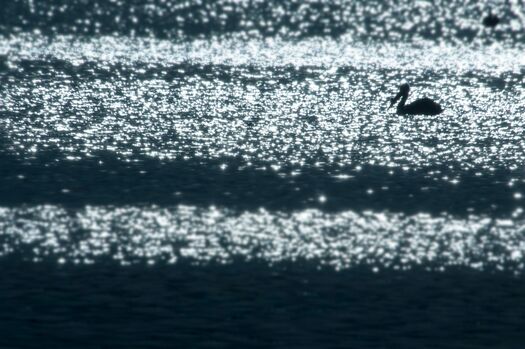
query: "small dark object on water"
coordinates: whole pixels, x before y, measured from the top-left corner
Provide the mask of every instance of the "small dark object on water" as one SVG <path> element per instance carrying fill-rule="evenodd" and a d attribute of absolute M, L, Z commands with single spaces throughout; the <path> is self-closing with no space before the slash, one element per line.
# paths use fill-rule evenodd
<path fill-rule="evenodd" d="M 493 15 L 490 11 L 489 14 L 484 18 L 482 24 L 486 27 L 494 28 L 499 22 L 501 20 L 495 15 Z"/>
<path fill-rule="evenodd" d="M 419 99 L 407 105 L 405 105 L 410 89 L 409 84 L 404 84 L 399 87 L 400 91 L 398 93 L 395 97 L 390 99 L 391 105 L 390 103 L 389 109 L 391 107 L 401 98 L 396 111 L 398 115 L 403 115 L 407 114 L 412 115 L 435 115 L 440 114 L 443 110 L 439 104 L 435 102 L 428 98 Z"/>

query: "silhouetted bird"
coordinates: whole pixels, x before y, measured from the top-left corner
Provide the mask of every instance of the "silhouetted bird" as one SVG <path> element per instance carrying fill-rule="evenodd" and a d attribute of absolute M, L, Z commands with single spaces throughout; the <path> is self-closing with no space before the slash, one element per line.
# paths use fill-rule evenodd
<path fill-rule="evenodd" d="M 485 27 L 488 27 L 493 28 L 498 24 L 500 20 L 497 16 L 492 14 L 493 13 L 489 11 L 489 12 L 488 16 L 485 17 L 482 22 Z"/>
<path fill-rule="evenodd" d="M 419 114 L 424 115 L 435 115 L 440 114 L 443 110 L 439 104 L 435 102 L 428 98 L 419 99 L 407 105 L 405 105 L 410 89 L 409 84 L 404 84 L 399 87 L 399 93 L 393 98 L 390 99 L 391 103 L 389 107 L 391 107 L 401 98 L 397 107 L 397 114 L 402 115 L 406 114 L 415 115 Z"/>

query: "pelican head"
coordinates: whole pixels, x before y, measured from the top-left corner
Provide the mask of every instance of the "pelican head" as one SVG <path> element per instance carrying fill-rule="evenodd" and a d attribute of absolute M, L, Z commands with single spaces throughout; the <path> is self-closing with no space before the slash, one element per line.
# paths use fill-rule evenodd
<path fill-rule="evenodd" d="M 390 99 L 390 104 L 389 108 L 390 108 L 403 96 L 408 96 L 410 89 L 409 85 L 405 83 L 399 86 L 399 90 L 398 94 L 394 97 Z"/>
<path fill-rule="evenodd" d="M 399 86 L 400 92 L 399 92 L 401 95 L 406 94 L 408 94 L 410 90 L 410 89 L 409 85 L 405 83 L 406 84 L 403 84 Z"/>

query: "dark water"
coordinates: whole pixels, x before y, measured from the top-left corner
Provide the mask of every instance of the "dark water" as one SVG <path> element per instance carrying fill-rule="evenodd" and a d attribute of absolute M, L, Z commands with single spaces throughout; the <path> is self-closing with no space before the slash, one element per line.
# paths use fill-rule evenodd
<path fill-rule="evenodd" d="M 521 348 L 524 324 L 525 217 L 523 212 L 525 144 L 525 6 L 517 1 L 169 1 L 26 1 L 9 1 L 0 14 L 0 261 L 4 271 L 0 285 L 1 348 L 81 347 L 92 348 L 168 347 Z M 399 116 L 387 105 L 403 81 L 412 84 L 410 100 L 426 96 L 440 102 L 445 112 L 437 116 Z M 490 11 L 500 17 L 500 25 L 487 29 L 481 22 Z"/>
<path fill-rule="evenodd" d="M 312 264 L 299 262 L 271 267 L 258 263 L 235 263 L 223 266 L 209 265 L 198 268 L 186 265 L 151 267 L 132 266 L 125 268 L 102 263 L 92 266 L 66 266 L 58 268 L 53 265 L 3 262 L 8 272 L 3 273 L 0 289 L 5 302 L 1 319 L 3 328 L 9 328 L 0 339 L 1 347 L 78 347 L 82 348 L 141 347 L 164 348 L 168 346 L 206 348 L 214 347 L 337 348 L 357 347 L 376 348 L 520 348 L 523 342 L 522 326 L 524 311 L 523 279 L 501 274 L 490 274 L 467 271 L 452 271 L 445 273 L 428 273 L 416 271 L 372 273 L 361 268 L 337 272 L 328 269 L 320 271 Z"/>

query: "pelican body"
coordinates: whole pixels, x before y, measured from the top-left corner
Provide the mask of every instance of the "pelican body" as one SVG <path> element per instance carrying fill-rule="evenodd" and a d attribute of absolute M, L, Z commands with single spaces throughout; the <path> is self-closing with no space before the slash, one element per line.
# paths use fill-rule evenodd
<path fill-rule="evenodd" d="M 404 84 L 399 87 L 400 89 L 398 93 L 395 97 L 391 99 L 391 103 L 389 108 L 391 107 L 399 100 L 397 107 L 397 115 L 435 115 L 440 114 L 443 110 L 439 104 L 428 98 L 419 99 L 409 104 L 405 105 L 406 101 L 407 101 L 410 88 L 408 84 Z"/>

